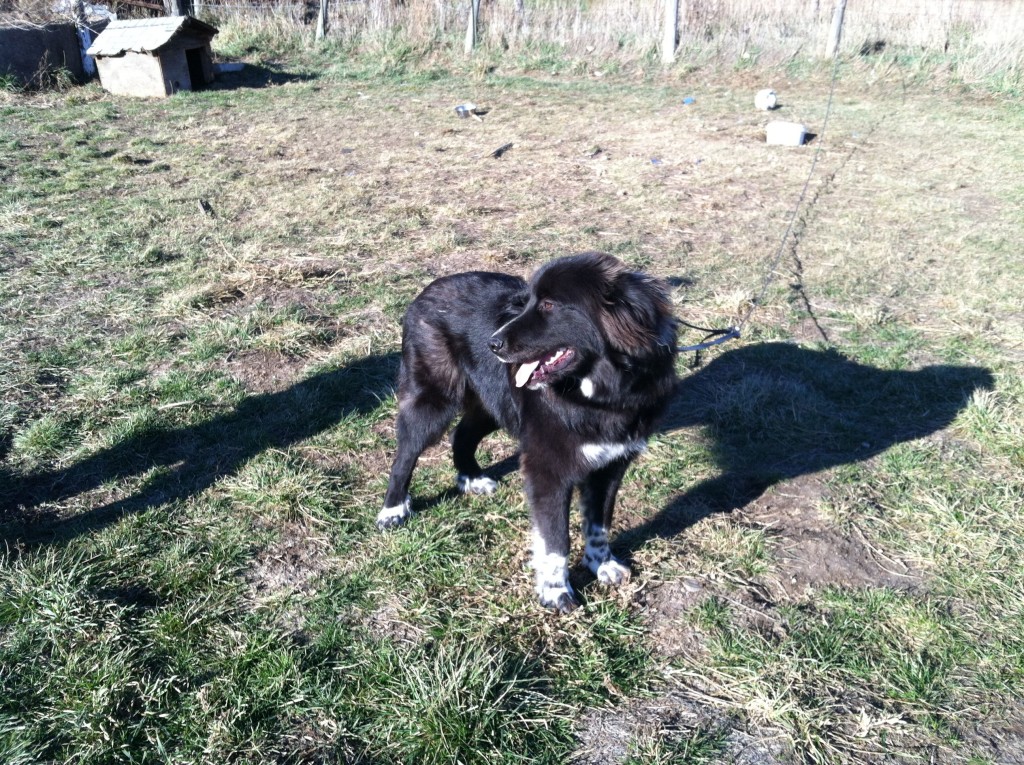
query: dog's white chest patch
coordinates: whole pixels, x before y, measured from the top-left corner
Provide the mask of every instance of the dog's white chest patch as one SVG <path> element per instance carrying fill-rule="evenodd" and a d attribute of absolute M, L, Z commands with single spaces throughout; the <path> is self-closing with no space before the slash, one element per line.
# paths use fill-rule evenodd
<path fill-rule="evenodd" d="M 625 442 L 613 443 L 585 443 L 579 448 L 582 455 L 594 468 L 599 468 L 623 457 L 636 455 L 646 449 L 646 441 L 633 440 Z"/>

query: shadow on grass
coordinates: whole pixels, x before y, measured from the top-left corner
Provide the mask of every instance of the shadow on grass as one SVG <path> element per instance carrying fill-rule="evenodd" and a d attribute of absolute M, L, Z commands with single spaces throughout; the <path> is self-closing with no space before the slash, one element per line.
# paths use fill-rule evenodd
<path fill-rule="evenodd" d="M 811 350 L 784 343 L 765 343 L 725 353 L 681 382 L 661 429 L 667 433 L 695 426 L 703 428 L 720 474 L 684 490 L 651 518 L 618 536 L 618 546 L 633 551 L 649 539 L 674 537 L 710 514 L 732 511 L 754 500 L 775 483 L 837 466 L 859 462 L 880 454 L 895 444 L 921 438 L 947 427 L 978 390 L 992 389 L 995 380 L 989 371 L 980 367 L 931 366 L 915 371 L 885 370 L 859 364 L 836 352 Z"/>
<path fill-rule="evenodd" d="M 247 64 L 238 72 L 219 72 L 213 82 L 206 86 L 203 90 L 212 91 L 234 90 L 242 88 L 255 89 L 294 83 L 311 81 L 318 78 L 316 74 L 287 72 L 275 67 L 256 64 Z"/>
<path fill-rule="evenodd" d="M 131 514 L 196 495 L 266 449 L 281 449 L 328 429 L 346 417 L 364 415 L 376 409 L 394 384 L 398 363 L 398 353 L 361 358 L 341 368 L 313 376 L 285 390 L 246 398 L 231 412 L 197 425 L 148 433 L 127 439 L 65 469 L 29 475 L 14 487 L 10 500 L 16 510 L 12 519 L 0 527 L 0 540 L 12 547 L 59 542 L 105 527 Z M 66 519 L 49 518 L 32 509 L 60 501 L 110 482 L 142 474 L 156 466 L 167 469 L 132 495 Z"/>
<path fill-rule="evenodd" d="M 979 367 L 933 366 L 916 371 L 890 371 L 859 364 L 833 351 L 817 351 L 781 343 L 767 343 L 727 352 L 681 382 L 661 429 L 667 433 L 694 426 L 703 428 L 721 473 L 682 491 L 654 516 L 618 536 L 617 546 L 632 551 L 651 538 L 675 536 L 705 517 L 744 506 L 779 481 L 874 457 L 897 443 L 924 437 L 949 425 L 977 390 L 993 388 L 992 373 Z M 131 438 L 68 468 L 29 476 L 16 487 L 13 499 L 21 518 L 3 526 L 3 538 L 11 547 L 61 541 L 108 525 L 130 514 L 195 495 L 269 448 L 283 448 L 330 428 L 349 415 L 364 415 L 376 409 L 394 382 L 399 355 L 395 353 L 359 359 L 338 370 L 320 374 L 280 392 L 247 398 L 232 412 L 198 425 Z M 167 469 L 135 494 L 68 519 L 49 520 L 30 510 L 161 466 Z M 516 458 L 508 458 L 485 471 L 498 480 L 516 470 Z M 417 511 L 424 511 L 455 494 L 453 490 L 417 501 Z"/>

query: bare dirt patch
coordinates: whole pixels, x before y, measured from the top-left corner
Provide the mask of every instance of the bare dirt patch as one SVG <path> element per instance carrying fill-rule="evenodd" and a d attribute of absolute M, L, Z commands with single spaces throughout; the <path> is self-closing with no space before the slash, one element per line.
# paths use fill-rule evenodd
<path fill-rule="evenodd" d="M 279 392 L 294 384 L 298 378 L 298 374 L 309 360 L 293 357 L 274 351 L 252 351 L 238 354 L 230 354 L 223 360 L 222 367 L 227 373 L 241 382 L 248 393 L 257 394 Z"/>
<path fill-rule="evenodd" d="M 408 646 L 413 646 L 422 644 L 427 636 L 426 630 L 403 618 L 398 604 L 394 598 L 389 598 L 377 606 L 364 620 L 364 625 L 375 638 L 389 640 L 399 645 Z"/>
<path fill-rule="evenodd" d="M 1024 765 L 1024 708 L 1019 699 L 1016 707 L 999 711 L 994 719 L 986 720 L 984 726 L 978 725 L 966 737 L 993 761 L 1002 765 Z"/>
<path fill-rule="evenodd" d="M 772 539 L 776 565 L 770 588 L 778 599 L 803 599 L 822 587 L 887 587 L 903 590 L 917 589 L 921 584 L 920 574 L 909 564 L 886 554 L 868 542 L 855 527 L 839 528 L 822 516 L 818 507 L 825 491 L 821 480 L 813 476 L 806 476 L 774 486 L 744 513 L 745 520 L 766 529 Z"/>
<path fill-rule="evenodd" d="M 688 738 L 699 731 L 721 738 L 718 754 L 720 761 L 745 765 L 771 765 L 784 762 L 782 747 L 772 741 L 751 734 L 736 720 L 728 718 L 709 707 L 674 693 L 666 693 L 653 698 L 633 701 L 618 707 L 590 710 L 581 721 L 577 733 L 579 745 L 571 760 L 574 765 L 600 765 L 623 762 L 628 755 L 635 752 L 637 743 L 642 740 L 658 739 L 668 742 Z"/>
<path fill-rule="evenodd" d="M 701 637 L 698 632 L 687 624 L 686 615 L 707 596 L 708 590 L 702 583 L 692 577 L 663 582 L 652 582 L 635 596 L 638 604 L 644 607 L 644 617 L 650 631 L 651 643 L 655 650 L 669 659 L 684 655 L 689 656 L 699 655 L 704 651 Z"/>
<path fill-rule="evenodd" d="M 304 611 L 300 603 L 316 594 L 316 579 L 333 566 L 328 540 L 319 536 L 316 531 L 301 523 L 279 524 L 277 539 L 256 553 L 245 576 L 252 602 L 257 605 L 283 599 L 294 599 L 300 602 L 287 607 L 282 617 L 283 625 L 294 632 L 300 630 L 304 622 Z"/>

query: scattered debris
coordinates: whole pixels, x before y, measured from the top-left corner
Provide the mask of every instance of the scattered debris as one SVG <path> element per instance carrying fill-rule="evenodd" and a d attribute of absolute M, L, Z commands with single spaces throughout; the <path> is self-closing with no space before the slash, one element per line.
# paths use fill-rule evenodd
<path fill-rule="evenodd" d="M 688 96 L 683 98 L 682 104 L 685 105 L 691 105 L 695 103 L 695 98 L 691 96 Z"/>
<path fill-rule="evenodd" d="M 774 110 L 777 106 L 777 96 L 774 90 L 770 89 L 761 89 L 755 96 L 754 102 L 757 109 L 764 111 L 769 111 Z"/>
<path fill-rule="evenodd" d="M 482 122 L 481 116 L 489 110 L 481 109 L 471 102 L 467 102 L 456 106 L 455 111 L 459 117 L 464 119 L 470 117 Z"/>
<path fill-rule="evenodd" d="M 798 146 L 802 145 L 805 141 L 807 133 L 807 129 L 805 125 L 798 123 L 779 121 L 771 121 L 766 127 L 766 140 L 768 144 L 773 145 Z"/>
<path fill-rule="evenodd" d="M 503 145 L 493 151 L 485 156 L 495 158 L 499 158 L 505 154 L 509 150 L 515 145 L 511 142 Z"/>
<path fill-rule="evenodd" d="M 200 213 L 209 217 L 217 217 L 212 207 L 208 201 L 204 199 L 197 199 L 197 205 Z"/>
<path fill-rule="evenodd" d="M 109 5 L 83 2 L 80 7 L 75 0 L 60 0 L 52 6 L 53 12 L 58 15 L 73 16 L 81 11 L 86 21 L 91 22 L 106 20 L 111 21 L 117 19 L 117 14 L 111 11 Z"/>

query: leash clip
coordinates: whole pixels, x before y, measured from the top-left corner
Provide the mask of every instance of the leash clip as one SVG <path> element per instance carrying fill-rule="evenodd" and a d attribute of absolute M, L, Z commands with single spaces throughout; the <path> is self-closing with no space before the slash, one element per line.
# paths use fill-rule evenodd
<path fill-rule="evenodd" d="M 680 353 L 687 352 L 698 352 L 707 348 L 727 342 L 728 340 L 740 338 L 740 330 L 736 326 L 724 329 L 714 330 L 708 330 L 708 336 L 713 338 L 694 345 L 677 347 L 676 351 Z"/>

